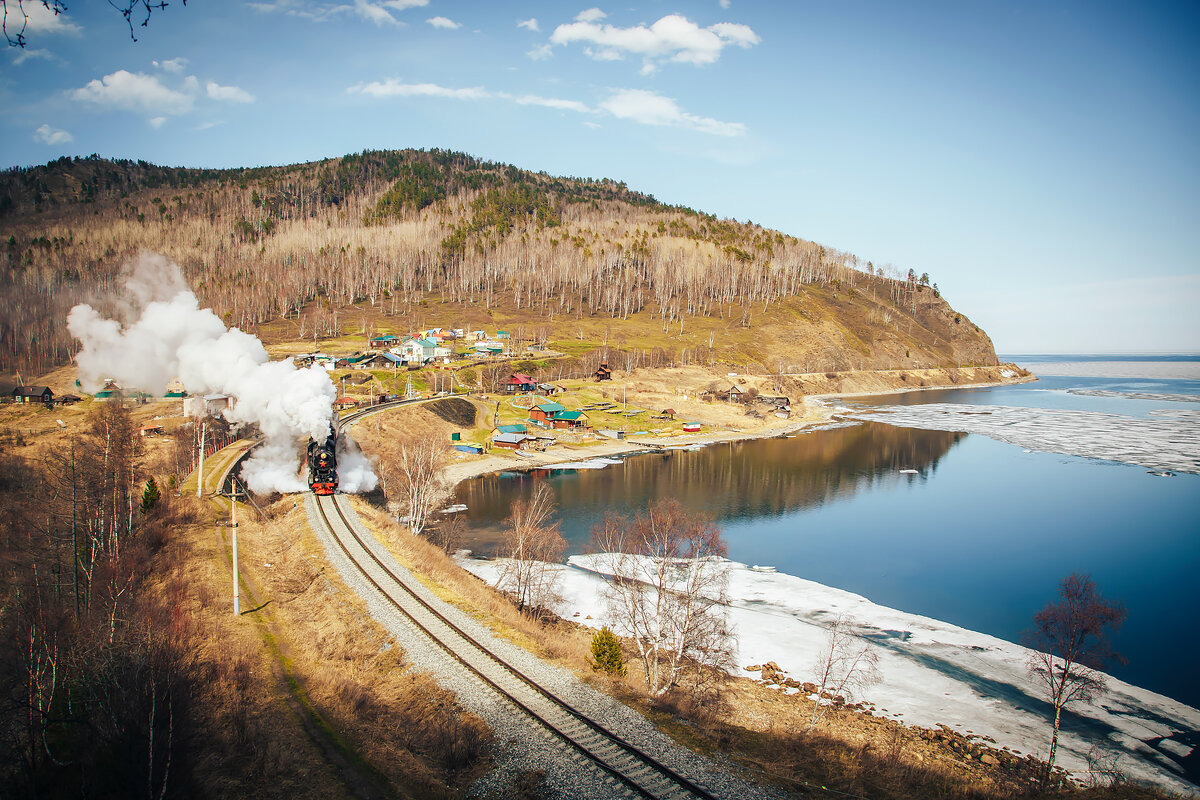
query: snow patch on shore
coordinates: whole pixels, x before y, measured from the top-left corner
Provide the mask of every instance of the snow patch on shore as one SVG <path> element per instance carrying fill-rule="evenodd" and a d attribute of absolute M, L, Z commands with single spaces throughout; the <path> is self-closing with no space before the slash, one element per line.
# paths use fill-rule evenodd
<path fill-rule="evenodd" d="M 862 699 L 873 702 L 881 714 L 908 724 L 933 727 L 941 722 L 960 732 L 992 737 L 1002 747 L 1045 756 L 1049 740 L 1048 707 L 1025 674 L 1029 650 L 1016 644 L 929 618 L 881 606 L 859 595 L 786 574 L 759 572 L 744 564 L 729 562 L 730 617 L 737 640 L 735 653 L 740 666 L 774 661 L 798 681 L 811 680 L 814 662 L 826 636 L 826 626 L 839 615 L 849 616 L 859 635 L 877 645 L 883 682 L 871 688 Z M 1085 753 L 1093 746 L 1120 755 L 1120 767 L 1134 779 L 1150 781 L 1179 792 L 1200 796 L 1196 786 L 1179 777 L 1185 748 L 1170 737 L 1194 735 L 1200 728 L 1200 710 L 1110 677 L 1107 690 L 1091 704 L 1075 706 L 1065 722 L 1058 763 L 1068 770 L 1086 771 Z M 555 567 L 561 578 L 563 602 L 558 611 L 561 616 L 597 628 L 607 623 L 601 555 L 578 555 Z M 504 560 L 474 560 L 461 553 L 457 563 L 492 585 L 496 582 Z M 755 676 L 738 668 L 738 675 Z"/>

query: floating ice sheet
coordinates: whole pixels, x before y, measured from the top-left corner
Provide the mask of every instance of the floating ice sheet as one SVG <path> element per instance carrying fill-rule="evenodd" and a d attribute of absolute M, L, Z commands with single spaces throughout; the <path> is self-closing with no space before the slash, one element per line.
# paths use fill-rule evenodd
<path fill-rule="evenodd" d="M 934 430 L 961 431 L 980 434 L 1024 448 L 1133 464 L 1159 470 L 1200 473 L 1200 412 L 1183 409 L 1152 411 L 1146 419 L 1114 414 L 1075 410 L 932 403 L 908 406 L 889 406 L 856 411 L 853 417 L 907 427 Z"/>

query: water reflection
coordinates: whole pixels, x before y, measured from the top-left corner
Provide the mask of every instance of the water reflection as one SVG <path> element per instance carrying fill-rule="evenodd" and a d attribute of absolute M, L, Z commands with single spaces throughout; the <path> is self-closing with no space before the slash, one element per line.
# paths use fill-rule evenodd
<path fill-rule="evenodd" d="M 558 498 L 563 533 L 572 554 L 583 550 L 593 525 L 609 510 L 627 513 L 643 508 L 656 498 L 675 497 L 691 509 L 702 510 L 720 521 L 751 521 L 850 497 L 857 492 L 891 482 L 922 480 L 936 472 L 938 462 L 966 433 L 898 428 L 874 422 L 781 438 L 713 445 L 696 451 L 672 451 L 631 456 L 621 464 L 595 470 L 511 472 L 479 477 L 459 486 L 456 501 L 468 505 L 467 518 L 470 529 L 466 546 L 480 554 L 491 553 L 499 538 L 500 527 L 514 499 L 528 495 L 536 481 L 550 481 Z M 903 475 L 899 470 L 917 470 Z"/>

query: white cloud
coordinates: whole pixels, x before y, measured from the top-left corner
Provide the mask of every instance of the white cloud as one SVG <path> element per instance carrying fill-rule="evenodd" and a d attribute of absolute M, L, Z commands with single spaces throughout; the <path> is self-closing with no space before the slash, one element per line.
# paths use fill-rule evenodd
<path fill-rule="evenodd" d="M 33 136 L 34 141 L 37 141 L 47 145 L 55 145 L 69 143 L 73 141 L 73 136 L 65 130 L 53 128 L 47 124 L 43 124 L 36 129 Z"/>
<path fill-rule="evenodd" d="M 519 105 L 534 105 L 561 110 L 567 110 L 582 113 L 595 113 L 594 109 L 579 101 L 554 98 L 547 98 L 534 95 L 527 95 L 515 96 L 503 95 L 507 98 L 510 98 Z"/>
<path fill-rule="evenodd" d="M 85 86 L 72 91 L 68 94 L 72 99 L 102 107 L 123 109 L 156 114 L 182 114 L 192 109 L 193 98 L 190 94 L 174 90 L 164 85 L 155 77 L 139 73 L 131 73 L 125 70 L 119 70 L 100 79 L 94 79 Z"/>
<path fill-rule="evenodd" d="M 168 72 L 177 73 L 182 73 L 188 63 L 188 59 L 180 57 L 173 59 L 161 61 L 154 61 L 152 62 L 155 67 Z"/>
<path fill-rule="evenodd" d="M 535 61 L 539 61 L 547 59 L 553 55 L 552 46 L 549 44 L 544 44 L 530 50 L 526 54 L 527 57 Z"/>
<path fill-rule="evenodd" d="M 82 28 L 72 22 L 64 12 L 56 14 L 39 0 L 28 1 L 18 5 L 16 2 L 4 4 L 7 14 L 6 27 L 11 34 L 20 31 L 23 21 L 25 34 L 55 34 L 77 36 L 82 33 Z M 21 12 L 25 13 L 22 21 Z"/>
<path fill-rule="evenodd" d="M 725 122 L 684 112 L 673 99 L 646 90 L 624 89 L 616 92 L 600 104 L 600 108 L 619 119 L 629 120 L 648 125 L 681 127 L 712 135 L 734 137 L 746 135 L 746 128 L 742 123 Z"/>
<path fill-rule="evenodd" d="M 384 6 L 372 3 L 367 0 L 354 0 L 354 5 L 353 10 L 358 16 L 371 22 L 378 26 L 387 24 L 396 25 L 402 24 L 393 17 L 389 11 Z"/>
<path fill-rule="evenodd" d="M 148 119 L 148 123 L 152 128 L 157 129 L 161 128 L 166 121 L 167 118 L 163 116 L 159 116 Z"/>
<path fill-rule="evenodd" d="M 373 82 L 366 84 L 358 84 L 347 89 L 348 92 L 365 94 L 375 97 L 401 97 L 426 96 L 465 100 L 477 100 L 491 98 L 492 94 L 479 87 L 455 89 L 429 83 L 410 84 L 394 78 L 381 82 Z"/>
<path fill-rule="evenodd" d="M 594 7 L 583 11 L 576 15 L 575 20 L 578 22 L 589 23 L 598 21 L 602 19 L 606 18 L 606 14 L 598 8 Z"/>
<path fill-rule="evenodd" d="M 54 60 L 54 56 L 50 51 L 43 49 L 17 48 L 8 48 L 13 55 L 13 65 L 20 65 L 29 60 L 37 59 Z"/>
<path fill-rule="evenodd" d="M 644 61 L 642 70 L 644 74 L 652 73 L 660 60 L 697 65 L 716 63 L 725 47 L 732 45 L 748 48 L 762 41 L 749 26 L 735 23 L 720 23 L 704 28 L 682 16 L 674 14 L 665 16 L 648 27 L 641 25 L 627 28 L 596 24 L 597 17 L 590 11 L 577 15 L 576 22 L 559 25 L 550 37 L 550 43 L 566 46 L 578 42 L 586 44 L 585 52 L 589 57 L 599 60 L 619 60 L 627 55 L 640 55 Z"/>
<path fill-rule="evenodd" d="M 261 13 L 279 13 L 319 23 L 323 23 L 345 14 L 353 14 L 379 25 L 391 24 L 401 28 L 406 24 L 394 18 L 389 11 L 402 11 L 410 8 L 427 6 L 430 0 L 381 0 L 381 2 L 368 2 L 368 0 L 355 0 L 352 5 L 344 2 L 332 3 L 314 2 L 310 0 L 271 0 L 271 2 L 248 2 L 248 6 Z"/>
<path fill-rule="evenodd" d="M 461 24 L 442 16 L 436 16 L 425 21 L 429 24 L 438 29 L 456 29 L 461 27 Z"/>
<path fill-rule="evenodd" d="M 530 19 L 517 22 L 517 26 L 535 32 L 539 32 L 540 28 L 536 18 L 530 18 Z"/>
<path fill-rule="evenodd" d="M 234 86 L 222 86 L 213 81 L 208 81 L 205 86 L 208 97 L 214 99 L 242 103 L 251 103 L 255 101 L 255 97 L 241 88 Z"/>
<path fill-rule="evenodd" d="M 718 3 L 721 8 L 725 10 L 729 9 L 731 4 L 731 0 L 718 0 Z"/>
<path fill-rule="evenodd" d="M 619 119 L 648 125 L 679 127 L 711 135 L 727 137 L 738 137 L 746 135 L 746 128 L 742 123 L 726 122 L 685 112 L 674 99 L 648 91 L 633 89 L 616 90 L 605 100 L 595 107 L 576 100 L 544 97 L 531 94 L 516 95 L 501 91 L 491 91 L 481 87 L 453 88 L 431 83 L 406 83 L 399 79 L 393 78 L 349 87 L 346 92 L 367 95 L 378 98 L 403 97 L 435 97 L 470 101 L 495 100 L 506 101 L 522 106 L 535 106 L 590 115 L 610 115 Z"/>

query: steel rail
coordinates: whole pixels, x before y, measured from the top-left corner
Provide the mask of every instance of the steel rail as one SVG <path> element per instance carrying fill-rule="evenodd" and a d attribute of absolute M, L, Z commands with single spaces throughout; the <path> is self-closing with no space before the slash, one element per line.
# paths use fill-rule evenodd
<path fill-rule="evenodd" d="M 336 496 L 329 496 L 329 501 L 344 528 L 373 563 L 373 567 L 383 572 L 413 602 L 448 630 L 449 635 L 438 635 L 371 575 L 342 539 L 326 512 L 324 497 L 314 497 L 321 518 L 333 539 L 354 567 L 390 603 L 427 636 L 482 681 L 601 768 L 641 795 L 654 799 L 696 797 L 705 800 L 716 800 L 709 792 L 624 740 L 505 661 L 444 616 L 381 561 L 360 537 L 338 504 Z M 546 711 L 533 709 L 529 702 L 516 697 L 512 688 L 504 688 L 493 677 L 489 677 L 446 638 L 462 640 L 464 647 L 475 652 L 518 682 L 518 689 L 530 690 L 550 704 L 551 710 L 567 717 L 567 725 L 547 719 Z"/>

